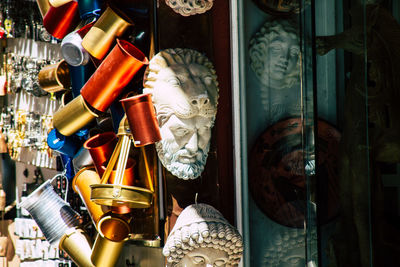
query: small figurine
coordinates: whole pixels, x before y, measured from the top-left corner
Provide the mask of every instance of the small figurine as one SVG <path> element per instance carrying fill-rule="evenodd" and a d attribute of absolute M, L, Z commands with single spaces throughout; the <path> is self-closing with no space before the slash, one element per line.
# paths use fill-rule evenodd
<path fill-rule="evenodd" d="M 178 13 L 183 16 L 187 16 L 205 13 L 206 12 L 212 8 L 213 4 L 213 0 L 165 0 L 166 4 L 172 8 L 176 13 Z"/>
<path fill-rule="evenodd" d="M 218 90 L 217 78 L 212 63 L 202 54 L 195 50 L 178 48 L 163 50 L 153 57 L 146 72 L 144 80 L 144 93 L 151 93 L 161 134 L 162 141 L 155 143 L 159 158 L 164 167 L 175 176 L 184 180 L 195 179 L 200 176 L 204 168 L 207 158 L 210 144 L 211 132 L 214 123 L 217 110 Z"/>
<path fill-rule="evenodd" d="M 242 238 L 236 228 L 229 224 L 219 211 L 207 204 L 194 204 L 185 208 L 177 219 L 176 223 L 168 237 L 162 252 L 167 259 L 167 266 L 172 267 L 219 266 L 236 266 L 239 264 L 243 250 L 243 245 Z"/>

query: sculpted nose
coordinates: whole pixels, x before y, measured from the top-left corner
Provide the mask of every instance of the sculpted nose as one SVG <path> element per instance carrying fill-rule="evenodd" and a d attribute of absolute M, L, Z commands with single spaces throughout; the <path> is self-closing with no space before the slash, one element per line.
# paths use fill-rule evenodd
<path fill-rule="evenodd" d="M 186 149 L 191 152 L 194 153 L 198 151 L 198 137 L 197 132 L 195 133 L 191 136 L 189 140 L 185 146 Z"/>
<path fill-rule="evenodd" d="M 281 61 L 285 62 L 286 64 L 289 60 L 290 54 L 290 52 L 287 48 L 286 50 L 282 50 L 280 57 Z"/>
<path fill-rule="evenodd" d="M 200 110 L 205 107 L 209 105 L 210 105 L 210 100 L 208 96 L 206 95 L 202 95 L 195 98 L 192 98 L 190 103 L 191 103 L 192 106 L 195 107 Z"/>

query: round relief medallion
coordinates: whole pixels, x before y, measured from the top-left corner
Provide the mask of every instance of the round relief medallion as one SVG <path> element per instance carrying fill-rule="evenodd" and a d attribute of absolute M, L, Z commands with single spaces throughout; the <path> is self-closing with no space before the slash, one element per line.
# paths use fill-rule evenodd
<path fill-rule="evenodd" d="M 316 161 L 306 159 L 307 150 L 302 147 L 302 123 L 300 118 L 290 118 L 282 120 L 271 126 L 257 139 L 249 157 L 249 187 L 251 194 L 257 205 L 269 218 L 284 226 L 303 228 L 304 224 L 304 218 L 306 211 L 306 202 L 307 196 L 305 171 L 312 172 L 316 169 L 319 191 L 322 197 L 316 208 L 321 213 L 322 223 L 326 223 L 335 217 L 338 211 L 338 150 L 340 138 L 340 134 L 338 130 L 323 120 L 318 120 L 318 137 L 315 149 L 318 167 L 314 168 Z M 309 186 L 313 188 L 314 184 Z"/>
<path fill-rule="evenodd" d="M 302 1 L 294 0 L 253 0 L 254 3 L 261 9 L 265 12 L 266 12 L 273 15 L 288 15 L 292 13 L 299 13 L 301 9 L 300 7 L 301 3 L 300 2 Z M 306 1 L 307 3 L 310 1 Z"/>

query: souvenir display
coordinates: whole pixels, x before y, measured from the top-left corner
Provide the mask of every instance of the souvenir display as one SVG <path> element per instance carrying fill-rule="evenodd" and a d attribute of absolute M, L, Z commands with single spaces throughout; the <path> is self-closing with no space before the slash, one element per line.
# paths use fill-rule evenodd
<path fill-rule="evenodd" d="M 207 204 L 194 204 L 185 208 L 179 216 L 175 225 L 168 237 L 162 252 L 167 259 L 167 266 L 185 266 L 190 267 L 210 265 L 211 266 L 236 266 L 239 264 L 243 250 L 243 243 L 242 238 L 236 228 L 229 224 L 219 211 Z"/>
<path fill-rule="evenodd" d="M 211 131 L 217 111 L 218 97 L 218 83 L 213 65 L 205 56 L 197 51 L 189 49 L 166 49 L 154 56 L 150 62 L 144 81 L 144 92 L 151 93 L 153 101 L 157 114 L 157 119 L 160 129 L 162 139 L 156 146 L 159 158 L 164 167 L 175 176 L 185 180 L 198 178 L 204 169 L 208 154 L 211 136 Z"/>
<path fill-rule="evenodd" d="M 190 1 L 184 0 L 165 0 L 166 4 L 171 7 L 174 11 L 175 12 L 183 16 L 188 16 L 205 13 L 206 12 L 212 8 L 213 4 L 213 0 L 188 0 Z"/>
<path fill-rule="evenodd" d="M 147 261 L 160 261 L 147 266 L 162 266 L 162 252 L 167 234 L 162 230 L 172 225 L 167 217 L 170 198 L 163 175 L 167 170 L 180 181 L 194 180 L 202 175 L 210 152 L 216 157 L 211 144 L 212 131 L 216 118 L 219 93 L 216 71 L 208 56 L 210 51 L 186 47 L 162 49 L 156 37 L 160 35 L 155 24 L 158 8 L 154 1 L 52 0 L 22 0 L 34 6 L 32 14 L 22 11 L 23 4 L 8 0 L 0 2 L 0 10 L 7 18 L 1 38 L 8 40 L 0 44 L 5 50 L 0 71 L 0 97 L 2 108 L 0 126 L 5 138 L 4 153 L 9 153 L 19 164 L 46 166 L 46 177 L 31 183 L 24 181 L 22 193 L 19 188 L 20 174 L 16 175 L 16 206 L 18 219 L 31 217 L 30 222 L 18 221 L 20 266 L 48 266 L 55 264 L 71 267 L 75 266 L 98 267 L 122 266 L 121 260 L 128 262 L 126 252 L 132 246 L 153 250 Z M 201 232 L 195 230 L 189 233 L 198 249 L 181 258 L 185 265 L 200 257 L 215 264 L 239 265 L 243 251 L 243 242 L 238 230 L 228 222 L 219 211 L 206 204 L 196 204 L 187 209 L 176 226 L 185 228 L 189 225 L 203 227 Z M 210 9 L 216 4 L 211 0 L 186 2 L 167 1 L 162 3 L 175 18 L 184 18 L 170 10 L 186 16 L 201 14 L 194 19 L 211 16 Z M 168 240 L 168 266 L 175 254 Z M 22 175 L 29 179 L 30 170 L 27 166 Z M 177 237 L 180 229 L 176 229 L 170 234 Z M 213 187 L 217 188 L 217 179 L 212 179 Z M 192 221 L 186 221 L 186 212 Z M 133 264 L 143 266 L 135 259 Z M 4 19 L 0 15 L 0 27 Z"/>

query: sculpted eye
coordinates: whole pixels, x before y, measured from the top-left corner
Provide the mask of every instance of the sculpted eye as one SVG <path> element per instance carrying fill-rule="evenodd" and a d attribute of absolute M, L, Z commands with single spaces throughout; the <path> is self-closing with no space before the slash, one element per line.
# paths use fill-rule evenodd
<path fill-rule="evenodd" d="M 212 128 L 209 126 L 204 126 L 200 128 L 199 127 L 199 132 L 203 133 L 208 131 Z"/>
<path fill-rule="evenodd" d="M 293 56 L 298 56 L 300 52 L 298 48 L 291 48 L 290 51 L 290 55 Z"/>
<path fill-rule="evenodd" d="M 171 78 L 167 80 L 168 83 L 174 86 L 180 86 L 181 84 L 180 80 L 178 78 L 174 77 L 175 78 Z"/>
<path fill-rule="evenodd" d="M 296 265 L 302 262 L 303 260 L 304 262 L 304 258 L 300 257 L 291 257 L 287 259 L 286 258 L 286 262 L 292 265 Z"/>
<path fill-rule="evenodd" d="M 196 256 L 192 258 L 193 263 L 196 264 L 201 264 L 205 263 L 205 259 L 203 257 L 199 256 Z"/>
<path fill-rule="evenodd" d="M 214 264 L 215 267 L 220 267 L 225 266 L 225 260 L 221 260 L 223 259 L 219 260 L 216 260 Z"/>
<path fill-rule="evenodd" d="M 277 44 L 271 44 L 269 48 L 272 52 L 277 52 L 281 50 L 281 45 Z"/>
<path fill-rule="evenodd" d="M 189 132 L 190 131 L 184 128 L 174 128 L 176 129 L 171 129 L 171 131 L 175 134 L 173 135 L 180 136 L 184 136 L 188 134 Z"/>

